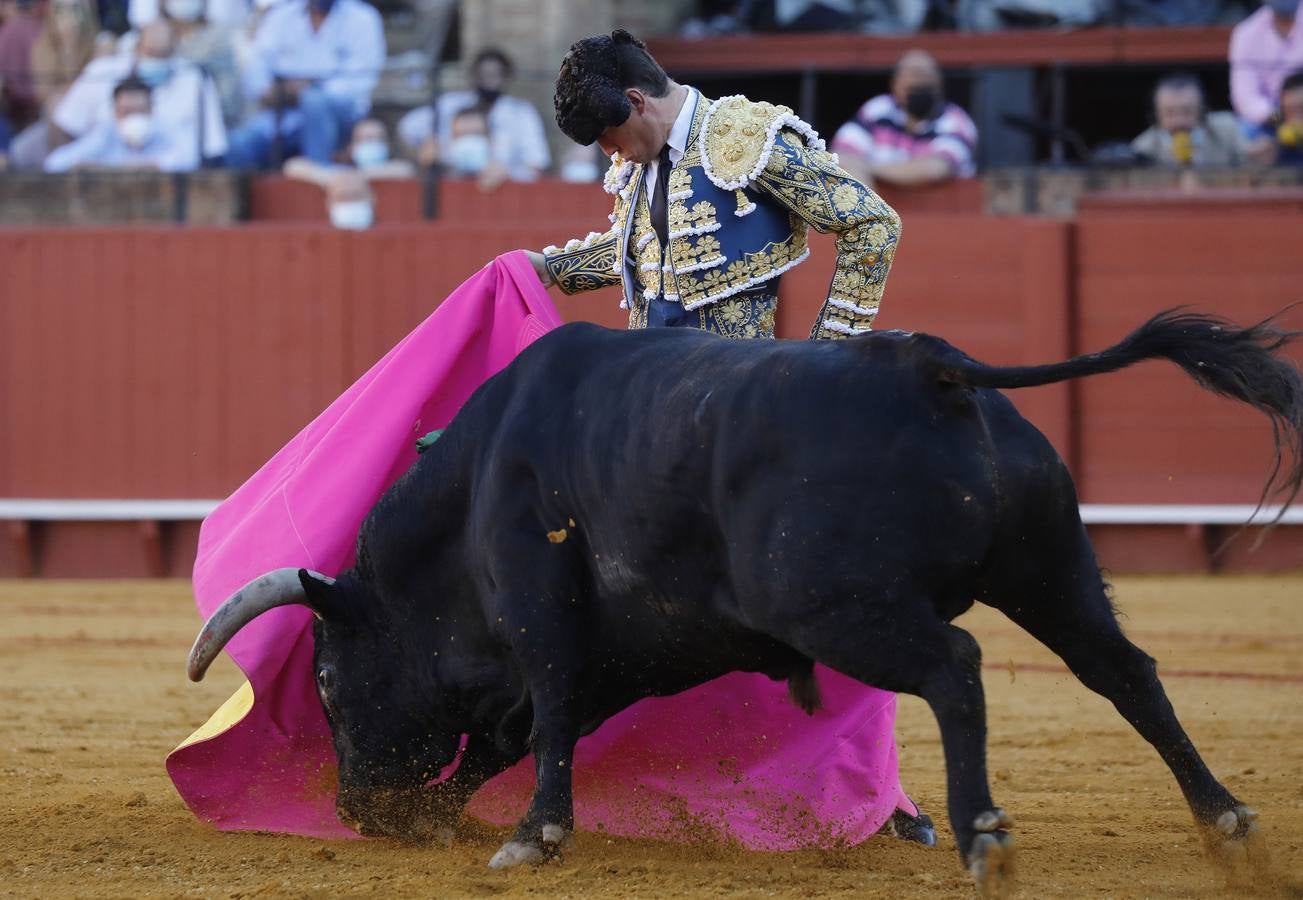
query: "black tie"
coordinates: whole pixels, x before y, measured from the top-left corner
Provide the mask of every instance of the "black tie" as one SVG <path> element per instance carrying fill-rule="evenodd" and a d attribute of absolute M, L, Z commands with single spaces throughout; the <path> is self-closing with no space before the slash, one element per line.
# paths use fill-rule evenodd
<path fill-rule="evenodd" d="M 671 165 L 669 157 L 670 149 L 668 143 L 660 152 L 657 175 L 656 189 L 649 206 L 652 223 L 659 240 L 662 249 L 666 248 L 668 237 L 667 196 Z"/>

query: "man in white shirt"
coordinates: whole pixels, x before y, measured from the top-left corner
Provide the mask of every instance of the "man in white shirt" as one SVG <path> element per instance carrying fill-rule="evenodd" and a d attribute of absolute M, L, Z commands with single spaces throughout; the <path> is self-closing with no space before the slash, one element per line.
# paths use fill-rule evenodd
<path fill-rule="evenodd" d="M 194 155 L 179 147 L 176 141 L 156 128 L 152 114 L 150 87 L 139 79 L 132 77 L 118 84 L 112 91 L 114 121 L 100 124 L 84 136 L 53 151 L 46 159 L 44 167 L 47 172 L 58 173 L 81 168 L 125 169 L 149 169 L 169 172 L 186 170 L 193 167 Z"/>
<path fill-rule="evenodd" d="M 428 105 L 411 111 L 399 121 L 398 134 L 403 146 L 424 166 L 451 157 L 454 141 L 453 124 L 459 113 L 474 108 L 483 112 L 487 120 L 491 159 L 480 176 L 482 187 L 492 187 L 504 180 L 533 181 L 550 165 L 550 155 L 541 118 L 534 105 L 524 99 L 502 92 L 513 73 L 513 64 L 506 54 L 495 48 L 486 48 L 476 55 L 471 67 L 472 89 L 442 93 L 434 107 Z"/>
<path fill-rule="evenodd" d="M 116 85 L 134 75 L 152 89 L 152 117 L 155 131 L 173 143 L 183 155 L 181 167 L 187 170 L 198 169 L 203 159 L 219 158 L 227 152 L 227 138 L 219 96 L 211 80 L 198 68 L 175 57 L 175 36 L 172 26 L 163 18 L 144 27 L 133 54 L 102 57 L 91 61 L 70 88 L 53 113 L 53 123 L 68 136 L 78 138 L 114 121 L 113 89 Z"/>
<path fill-rule="evenodd" d="M 265 108 L 232 133 L 227 165 L 236 168 L 261 168 L 270 165 L 278 131 L 284 156 L 299 154 L 319 163 L 328 163 L 350 133 L 353 124 L 366 115 L 385 57 L 385 41 L 379 12 L 361 0 L 285 0 L 269 9 L 258 28 L 249 63 L 242 78 L 245 95 Z"/>

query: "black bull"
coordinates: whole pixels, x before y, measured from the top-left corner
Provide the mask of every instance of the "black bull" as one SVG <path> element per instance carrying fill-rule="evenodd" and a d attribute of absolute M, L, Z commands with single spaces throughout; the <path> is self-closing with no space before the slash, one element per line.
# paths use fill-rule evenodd
<path fill-rule="evenodd" d="M 1071 476 L 1050 443 L 998 391 L 1113 371 L 1147 358 L 1169 358 L 1211 391 L 1251 404 L 1272 418 L 1277 463 L 1265 490 L 1292 501 L 1303 480 L 1303 376 L 1279 351 L 1293 336 L 1266 323 L 1246 329 L 1193 313 L 1158 315 L 1111 349 L 1053 365 L 1011 368 L 985 366 L 933 336 L 888 331 L 841 342 L 731 342 L 682 329 L 621 332 L 574 324 L 547 334 L 474 394 L 439 441 L 379 500 L 360 529 L 355 566 L 334 580 L 301 569 L 272 572 L 235 595 L 207 623 L 192 652 L 189 675 L 197 680 L 234 631 L 271 606 L 300 602 L 314 610 L 317 683 L 340 763 L 339 813 L 365 833 L 421 838 L 449 829 L 473 791 L 533 749 L 538 781 L 529 810 L 492 865 L 538 860 L 556 852 L 572 827 L 571 767 L 576 739 L 642 697 L 673 694 L 737 669 L 790 679 L 796 700 L 818 703 L 811 668 L 816 661 L 878 688 L 921 696 L 937 716 L 946 760 L 949 817 L 962 856 L 982 887 L 999 890 L 1011 867 L 1010 819 L 990 798 L 985 760 L 985 716 L 978 643 L 950 622 L 977 601 L 996 607 L 1059 655 L 1084 684 L 1108 699 L 1169 765 L 1211 849 L 1226 858 L 1255 862 L 1263 851 L 1253 813 L 1214 779 L 1178 722 L 1150 659 L 1119 628 L 1082 522 Z M 454 759 L 462 734 L 468 742 L 454 776 L 431 788 L 431 778 Z"/>

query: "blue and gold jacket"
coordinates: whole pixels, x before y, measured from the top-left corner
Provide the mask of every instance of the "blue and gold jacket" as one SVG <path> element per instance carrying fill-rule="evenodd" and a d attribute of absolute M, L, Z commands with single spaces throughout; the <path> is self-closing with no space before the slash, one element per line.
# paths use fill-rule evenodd
<path fill-rule="evenodd" d="M 773 336 L 774 298 L 767 305 L 753 303 L 758 288 L 808 258 L 807 227 L 838 234 L 836 267 L 830 290 L 811 332 L 811 338 L 836 338 L 868 331 L 877 312 L 899 235 L 900 218 L 879 196 L 843 170 L 814 130 L 786 107 L 732 96 L 709 102 L 693 89 L 687 102 L 696 104 L 685 154 L 668 176 L 668 248 L 661 248 L 648 212 L 643 166 L 614 156 L 603 187 L 615 197 L 610 230 L 543 250 L 549 272 L 564 292 L 573 293 L 621 283 L 625 294 L 621 306 L 630 309 L 630 328 L 646 327 L 648 304 L 657 297 L 682 305 L 684 310 L 705 310 L 701 325 L 733 337 Z"/>

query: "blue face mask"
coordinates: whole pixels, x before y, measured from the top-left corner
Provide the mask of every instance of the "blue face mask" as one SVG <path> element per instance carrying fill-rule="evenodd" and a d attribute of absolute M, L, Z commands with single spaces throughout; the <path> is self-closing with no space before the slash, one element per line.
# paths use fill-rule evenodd
<path fill-rule="evenodd" d="M 308 0 L 309 7 L 312 11 L 324 16 L 329 14 L 334 4 L 335 0 Z"/>
<path fill-rule="evenodd" d="M 1267 0 L 1267 4 L 1272 10 L 1274 14 L 1282 18 L 1291 19 L 1295 17 L 1299 4 L 1299 0 Z"/>
<path fill-rule="evenodd" d="M 389 148 L 384 142 L 376 140 L 365 140 L 354 144 L 351 155 L 356 166 L 363 169 L 383 164 L 389 159 Z"/>
<path fill-rule="evenodd" d="M 158 86 L 167 81 L 171 74 L 172 64 L 169 59 L 153 57 L 141 57 L 136 64 L 136 74 L 144 82 L 152 88 Z"/>

